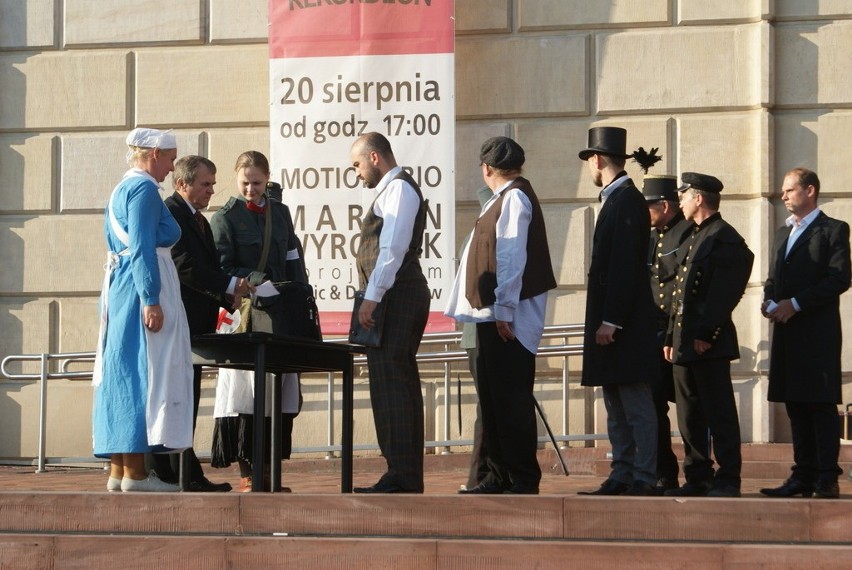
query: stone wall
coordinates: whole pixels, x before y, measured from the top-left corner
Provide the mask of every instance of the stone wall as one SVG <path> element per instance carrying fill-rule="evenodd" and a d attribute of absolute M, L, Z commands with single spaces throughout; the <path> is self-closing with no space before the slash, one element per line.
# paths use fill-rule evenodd
<path fill-rule="evenodd" d="M 465 236 L 478 209 L 474 191 L 481 186 L 476 156 L 482 139 L 499 133 L 514 136 L 527 150 L 526 174 L 542 198 L 559 285 L 550 300 L 548 323 L 581 322 L 591 233 L 597 211 L 596 190 L 577 155 L 590 125 L 625 125 L 630 147 L 659 147 L 664 159 L 652 172 L 674 174 L 689 170 L 716 174 L 725 184 L 721 212 L 745 237 L 757 257 L 749 288 L 735 314 L 744 356 L 734 366 L 745 440 L 785 439 L 784 417 L 764 401 L 769 329 L 758 311 L 772 233 L 786 215 L 776 192 L 785 171 L 801 164 L 819 172 L 823 185 L 821 205 L 828 214 L 848 220 L 852 203 L 845 188 L 852 129 L 852 107 L 846 78 L 852 70 L 852 0 L 647 0 L 639 3 L 572 0 L 457 0 L 457 237 Z M 231 164 L 242 150 L 268 148 L 267 0 L 135 0 L 0 0 L 0 285 L 0 354 L 92 351 L 96 335 L 95 313 L 103 260 L 103 209 L 110 192 L 125 168 L 123 138 L 137 124 L 176 129 L 180 154 L 202 153 L 220 165 L 214 210 L 234 192 Z M 5 381 L 0 388 L 0 456 L 32 455 L 38 394 L 33 384 Z M 50 393 L 57 411 L 74 407 L 74 430 L 57 421 L 53 429 L 80 432 L 77 442 L 53 454 L 88 454 L 88 385 L 64 382 Z M 304 436 L 316 445 L 324 443 L 324 423 L 307 429 Z M 553 419 L 561 414 L 557 400 L 542 386 Z M 543 376 L 560 374 L 555 362 L 541 367 Z M 852 322 L 849 296 L 842 301 L 846 322 Z M 852 353 L 846 348 L 843 369 L 852 372 Z M 440 400 L 440 385 L 426 391 Z M 637 167 L 627 168 L 635 179 L 642 179 Z M 370 426 L 358 438 L 370 441 Z"/>

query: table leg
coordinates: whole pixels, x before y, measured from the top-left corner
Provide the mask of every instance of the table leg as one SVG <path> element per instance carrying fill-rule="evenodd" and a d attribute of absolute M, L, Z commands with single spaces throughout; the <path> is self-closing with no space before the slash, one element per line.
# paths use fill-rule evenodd
<path fill-rule="evenodd" d="M 254 376 L 254 404 L 253 427 L 252 478 L 252 492 L 263 492 L 263 476 L 265 437 L 265 395 L 266 389 L 265 368 L 265 350 L 267 346 L 263 343 L 259 343 L 256 348 Z"/>
<path fill-rule="evenodd" d="M 278 492 L 281 488 L 280 484 L 281 476 L 281 427 L 282 420 L 281 415 L 282 403 L 281 399 L 282 389 L 282 374 L 275 374 L 272 385 L 271 427 L 270 488 L 271 492 Z"/>
<path fill-rule="evenodd" d="M 342 370 L 343 376 L 342 401 L 342 437 L 341 484 L 341 493 L 351 493 L 353 488 L 353 425 L 354 403 L 354 385 L 353 366 L 350 358 L 349 365 Z"/>

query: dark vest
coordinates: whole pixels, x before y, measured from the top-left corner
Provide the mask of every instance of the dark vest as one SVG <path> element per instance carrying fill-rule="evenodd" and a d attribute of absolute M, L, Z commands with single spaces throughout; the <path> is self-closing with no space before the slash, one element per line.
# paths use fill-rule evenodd
<path fill-rule="evenodd" d="M 403 170 L 392 179 L 401 179 L 412 187 L 420 199 L 420 206 L 417 212 L 410 244 L 395 278 L 395 282 L 417 279 L 425 279 L 419 263 L 419 256 L 422 250 L 422 241 L 426 223 L 426 202 L 419 187 L 411 176 Z M 384 219 L 374 214 L 373 207 L 381 192 L 370 206 L 362 221 L 359 247 L 356 257 L 356 264 L 358 272 L 360 289 L 365 289 L 376 264 L 379 252 L 379 241 Z"/>
<path fill-rule="evenodd" d="M 497 199 L 493 205 L 477 220 L 471 239 L 467 261 L 466 284 L 466 296 L 472 307 L 478 309 L 495 304 L 496 298 L 495 291 L 497 286 L 496 233 L 496 225 L 501 213 L 503 200 L 507 192 L 517 188 L 529 198 L 532 208 L 532 215 L 528 231 L 527 250 L 527 261 L 524 269 L 520 299 L 528 299 L 555 288 L 557 284 L 553 272 L 542 211 L 537 197 L 528 181 L 519 176 Z"/>

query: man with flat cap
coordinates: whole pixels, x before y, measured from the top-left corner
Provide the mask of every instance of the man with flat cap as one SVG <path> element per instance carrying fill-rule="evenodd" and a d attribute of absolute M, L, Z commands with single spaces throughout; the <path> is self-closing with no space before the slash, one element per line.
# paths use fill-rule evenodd
<path fill-rule="evenodd" d="M 677 253 L 679 272 L 672 301 L 672 314 L 664 350 L 665 358 L 672 362 L 679 425 L 684 445 L 684 471 L 686 485 L 665 492 L 666 496 L 740 497 L 741 469 L 740 429 L 730 372 L 730 361 L 739 358 L 739 347 L 732 315 L 744 292 L 751 272 L 754 256 L 739 233 L 722 218 L 718 211 L 723 184 L 713 176 L 686 171 L 681 177 L 684 184 L 680 189 L 680 204 L 685 218 L 694 224 L 690 234 Z M 710 439 L 718 467 L 714 473 Z"/>
<path fill-rule="evenodd" d="M 607 414 L 607 428 L 613 456 L 610 475 L 597 490 L 580 494 L 603 495 L 657 495 L 657 423 L 651 387 L 659 375 L 659 349 L 656 339 L 656 317 L 648 276 L 647 259 L 650 230 L 649 210 L 642 195 L 624 170 L 626 159 L 637 154 L 626 155 L 626 130 L 616 127 L 594 127 L 589 132 L 588 147 L 579 153 L 579 158 L 587 162 L 594 184 L 603 188 L 601 195 L 602 206 L 595 225 L 586 303 L 582 386 L 601 386 Z"/>
<path fill-rule="evenodd" d="M 508 137 L 493 137 L 481 146 L 480 159 L 483 179 L 494 194 L 483 207 L 464 252 L 445 314 L 463 322 L 475 322 L 479 354 L 476 363 L 478 392 L 482 415 L 482 427 L 488 454 L 489 473 L 478 485 L 459 492 L 463 494 L 538 494 L 541 472 L 537 459 L 537 429 L 533 391 L 535 375 L 535 358 L 544 327 L 548 291 L 556 287 L 549 251 L 543 214 L 537 197 L 529 181 L 521 176 L 526 153 L 518 143 Z"/>
<path fill-rule="evenodd" d="M 651 384 L 658 425 L 657 456 L 657 489 L 660 494 L 667 490 L 679 487 L 678 477 L 679 469 L 677 457 L 672 449 L 671 424 L 669 417 L 669 402 L 675 402 L 675 396 L 672 366 L 662 355 L 671 313 L 671 302 L 679 266 L 676 260 L 677 251 L 689 234 L 693 224 L 684 218 L 679 206 L 676 177 L 667 175 L 649 175 L 644 177 L 642 191 L 649 211 L 652 229 L 650 238 L 648 263 L 650 271 L 651 288 L 657 316 L 657 335 L 661 373 L 657 382 Z"/>

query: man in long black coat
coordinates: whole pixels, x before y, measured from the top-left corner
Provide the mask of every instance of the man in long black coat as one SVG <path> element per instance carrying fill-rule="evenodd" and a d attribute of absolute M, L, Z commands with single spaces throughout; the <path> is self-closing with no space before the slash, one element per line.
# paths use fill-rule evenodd
<path fill-rule="evenodd" d="M 231 308 L 234 302 L 234 295 L 241 296 L 250 290 L 246 279 L 231 276 L 221 270 L 214 240 L 209 224 L 200 211 L 207 207 L 214 190 L 216 166 L 204 157 L 190 155 L 176 161 L 173 177 L 176 192 L 164 201 L 169 210 L 181 228 L 181 237 L 171 250 L 181 285 L 181 295 L 187 317 L 190 333 L 194 335 L 215 332 L 220 307 Z M 214 484 L 206 478 L 194 450 L 190 448 L 184 452 L 188 454 L 189 476 L 188 490 L 204 492 L 224 492 L 232 489 L 229 483 Z M 160 477 L 174 478 L 175 462 L 161 456 L 155 456 L 155 467 Z M 194 366 L 194 394 L 193 431 L 196 423 L 200 399 L 201 379 L 201 366 Z"/>
<path fill-rule="evenodd" d="M 802 167 L 786 173 L 782 188 L 782 201 L 791 215 L 776 233 L 769 274 L 764 289 L 763 314 L 774 323 L 770 360 L 768 400 L 784 403 L 791 423 L 794 460 L 791 476 L 780 487 L 761 489 L 761 493 L 770 497 L 812 496 L 834 498 L 839 496 L 838 478 L 839 428 L 836 405 L 841 402 L 841 323 L 838 297 L 850 287 L 850 229 L 848 223 L 826 216 L 817 206 L 820 184 L 817 174 Z"/>
<path fill-rule="evenodd" d="M 684 185 L 679 189 L 681 208 L 685 218 L 696 224 L 678 251 L 680 275 L 673 297 L 672 317 L 664 349 L 665 358 L 672 362 L 679 426 L 684 444 L 684 472 L 687 482 L 682 488 L 665 491 L 666 496 L 685 496 L 740 497 L 742 459 L 739 421 L 730 372 L 730 361 L 739 358 L 739 347 L 732 313 L 744 293 L 750 275 L 754 257 L 737 231 L 724 220 L 718 212 L 723 183 L 713 176 L 684 171 L 681 178 Z M 719 468 L 714 472 L 709 439 Z"/>
<path fill-rule="evenodd" d="M 601 386 L 607 414 L 607 428 L 613 455 L 611 474 L 598 490 L 581 494 L 608 495 L 656 495 L 657 423 L 651 387 L 659 374 L 659 363 L 654 306 L 652 301 L 647 263 L 647 252 L 650 235 L 650 218 L 645 199 L 623 169 L 626 161 L 626 130 L 615 127 L 594 127 L 589 132 L 589 147 L 579 153 L 579 158 L 588 162 L 594 183 L 602 188 L 601 197 L 603 204 L 595 227 L 586 301 L 582 386 Z"/>

